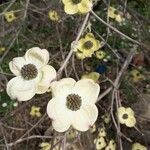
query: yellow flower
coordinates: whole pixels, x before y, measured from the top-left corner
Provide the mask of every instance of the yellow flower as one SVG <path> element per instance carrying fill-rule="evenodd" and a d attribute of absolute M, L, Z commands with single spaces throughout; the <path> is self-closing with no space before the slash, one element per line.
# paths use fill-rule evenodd
<path fill-rule="evenodd" d="M 81 79 L 91 79 L 95 81 L 96 82 L 97 82 L 100 76 L 100 74 L 96 72 L 90 72 L 92 73 L 87 73 L 82 75 Z"/>
<path fill-rule="evenodd" d="M 143 75 L 137 70 L 135 69 L 130 72 L 130 73 L 132 77 L 133 81 L 134 82 L 138 82 L 145 79 L 144 75 Z"/>
<path fill-rule="evenodd" d="M 130 107 L 126 108 L 122 107 L 119 107 L 117 111 L 118 119 L 121 124 L 124 124 L 128 127 L 134 127 L 136 123 L 136 118 L 135 120 L 134 112 Z"/>
<path fill-rule="evenodd" d="M 94 142 L 96 146 L 96 150 L 100 150 L 106 147 L 106 142 L 104 138 L 103 137 L 99 137 L 99 138 L 94 140 Z"/>
<path fill-rule="evenodd" d="M 64 5 L 64 9 L 67 14 L 73 14 L 80 13 L 84 14 L 89 12 L 92 8 L 92 4 L 91 0 L 62 0 L 62 1 Z"/>
<path fill-rule="evenodd" d="M 87 33 L 85 37 L 86 38 L 82 38 L 78 41 L 77 46 L 77 50 L 80 51 L 83 56 L 82 57 L 82 58 L 87 57 L 91 57 L 94 52 L 98 50 L 101 46 L 100 41 L 96 39 L 95 38 L 93 34 L 91 33 Z"/>
<path fill-rule="evenodd" d="M 108 10 L 108 17 L 109 17 L 116 20 L 116 21 L 120 23 L 121 22 L 124 20 L 117 10 L 118 9 L 116 9 L 113 7 L 109 7 Z"/>
<path fill-rule="evenodd" d="M 59 16 L 57 12 L 58 11 L 52 10 L 50 10 L 48 14 L 50 19 L 53 21 L 58 21 L 60 17 Z"/>
<path fill-rule="evenodd" d="M 103 127 L 104 128 L 100 128 L 99 131 L 98 136 L 101 137 L 105 137 L 107 133 L 106 132 L 105 128 Z"/>
<path fill-rule="evenodd" d="M 110 114 L 107 113 L 105 114 L 101 117 L 107 125 L 111 120 Z"/>
<path fill-rule="evenodd" d="M 132 150 L 147 150 L 147 148 L 139 143 L 134 143 L 132 146 Z"/>
<path fill-rule="evenodd" d="M 9 11 L 11 12 L 6 12 L 4 13 L 5 19 L 8 21 L 6 22 L 11 22 L 15 20 L 16 18 L 15 13 L 14 15 L 14 11 Z"/>
<path fill-rule="evenodd" d="M 96 131 L 96 125 L 94 123 L 94 125 L 90 127 L 90 132 L 93 133 Z"/>
<path fill-rule="evenodd" d="M 100 50 L 101 51 L 97 51 L 96 54 L 96 58 L 101 59 L 103 59 L 106 55 L 106 53 L 104 51 Z"/>
<path fill-rule="evenodd" d="M 41 115 L 40 111 L 41 108 L 40 107 L 32 106 L 31 108 L 30 115 L 33 117 L 41 117 L 42 113 Z"/>
<path fill-rule="evenodd" d="M 107 150 L 116 150 L 116 144 L 114 140 L 112 140 L 114 139 L 110 140 L 108 146 L 104 149 Z"/>
<path fill-rule="evenodd" d="M 52 145 L 47 142 L 43 142 L 39 145 L 41 148 L 41 150 L 50 150 L 51 146 Z"/>
<path fill-rule="evenodd" d="M 0 52 L 2 52 L 6 50 L 5 47 L 0 47 Z"/>

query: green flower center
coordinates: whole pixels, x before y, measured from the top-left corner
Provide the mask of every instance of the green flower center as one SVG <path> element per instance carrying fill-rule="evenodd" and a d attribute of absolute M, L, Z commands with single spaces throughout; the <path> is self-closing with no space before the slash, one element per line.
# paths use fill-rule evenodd
<path fill-rule="evenodd" d="M 26 64 L 28 65 L 24 65 L 21 69 L 21 73 L 22 77 L 26 80 L 30 80 L 36 78 L 38 73 L 38 71 L 35 65 L 31 64 Z"/>
<path fill-rule="evenodd" d="M 128 119 L 128 114 L 123 114 L 122 118 L 124 119 Z"/>
<path fill-rule="evenodd" d="M 8 17 L 9 19 L 13 18 L 13 15 L 9 15 Z"/>
<path fill-rule="evenodd" d="M 76 4 L 80 3 L 82 0 L 72 0 L 73 3 Z"/>
<path fill-rule="evenodd" d="M 87 49 L 91 49 L 93 47 L 93 43 L 90 41 L 86 41 L 83 46 L 83 47 Z"/>
<path fill-rule="evenodd" d="M 80 96 L 76 94 L 69 94 L 66 99 L 67 99 L 66 104 L 67 108 L 73 111 L 77 111 L 79 108 L 80 110 L 80 108 L 82 101 Z"/>

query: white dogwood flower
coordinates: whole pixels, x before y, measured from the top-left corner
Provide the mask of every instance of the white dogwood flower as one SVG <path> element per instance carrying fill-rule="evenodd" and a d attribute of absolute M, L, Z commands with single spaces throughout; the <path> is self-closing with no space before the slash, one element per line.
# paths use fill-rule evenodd
<path fill-rule="evenodd" d="M 49 102 L 47 106 L 47 111 L 48 115 L 52 120 L 52 125 L 56 131 L 61 132 L 68 130 L 70 126 L 80 131 L 86 131 L 94 124 L 97 119 L 98 115 L 98 110 L 95 104 L 97 100 L 100 89 L 100 86 L 92 80 L 90 79 L 85 79 L 79 80 L 77 83 L 74 79 L 70 78 L 65 78 L 61 80 L 53 82 L 51 86 L 53 97 Z"/>
<path fill-rule="evenodd" d="M 9 64 L 9 65 L 11 72 L 17 77 L 15 77 L 8 82 L 7 87 L 7 93 L 12 99 L 16 99 L 19 101 L 26 101 L 30 99 L 36 94 L 41 94 L 45 93 L 48 89 L 52 80 L 55 78 L 56 78 L 56 71 L 52 66 L 48 65 L 47 66 L 49 59 L 49 52 L 45 49 L 41 49 L 37 47 L 34 47 L 30 49 L 25 53 L 24 57 L 17 57 L 12 60 Z"/>

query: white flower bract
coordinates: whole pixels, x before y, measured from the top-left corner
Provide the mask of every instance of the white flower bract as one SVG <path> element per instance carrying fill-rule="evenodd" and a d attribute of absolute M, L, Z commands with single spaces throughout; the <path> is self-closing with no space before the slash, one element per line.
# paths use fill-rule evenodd
<path fill-rule="evenodd" d="M 49 59 L 49 54 L 47 50 L 45 49 L 41 49 L 37 47 L 33 47 L 27 51 L 23 57 L 17 57 L 12 60 L 9 64 L 9 66 L 11 71 L 16 77 L 13 78 L 8 82 L 7 87 L 7 93 L 12 99 L 16 99 L 19 101 L 26 101 L 32 98 L 36 93 L 38 94 L 42 94 L 46 92 L 50 86 L 51 81 L 56 78 L 56 71 L 52 66 L 48 65 L 47 66 Z"/>
<path fill-rule="evenodd" d="M 94 124 L 97 119 L 98 115 L 98 110 L 95 104 L 97 100 L 100 90 L 100 86 L 92 80 L 90 79 L 83 79 L 76 82 L 74 79 L 70 78 L 65 78 L 61 80 L 53 82 L 51 85 L 52 93 L 53 97 L 49 102 L 47 106 L 47 111 L 48 115 L 52 120 L 52 125 L 55 130 L 59 132 L 63 132 L 69 129 L 70 125 L 71 126 L 77 130 L 82 131 L 86 131 Z"/>

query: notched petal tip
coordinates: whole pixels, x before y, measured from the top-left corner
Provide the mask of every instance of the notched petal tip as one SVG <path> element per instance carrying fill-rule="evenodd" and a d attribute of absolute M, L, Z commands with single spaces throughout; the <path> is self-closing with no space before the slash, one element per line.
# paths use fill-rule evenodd
<path fill-rule="evenodd" d="M 36 66 L 40 67 L 46 65 L 48 63 L 49 59 L 49 52 L 45 49 L 41 49 L 38 47 L 34 47 L 26 51 L 25 57 L 26 61 L 33 62 L 31 63 L 36 64 Z"/>
<path fill-rule="evenodd" d="M 8 82 L 7 87 L 7 94 L 13 99 L 17 99 L 19 101 L 27 101 L 31 99 L 35 94 L 35 86 L 33 82 L 27 82 L 24 80 L 19 76 L 14 78 L 13 78 Z"/>

